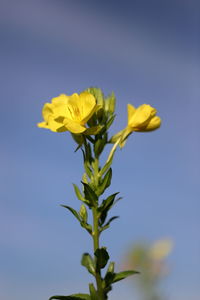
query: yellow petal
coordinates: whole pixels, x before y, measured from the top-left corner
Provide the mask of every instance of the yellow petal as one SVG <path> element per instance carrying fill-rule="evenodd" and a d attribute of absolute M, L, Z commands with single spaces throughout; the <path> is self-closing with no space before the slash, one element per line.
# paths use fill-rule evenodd
<path fill-rule="evenodd" d="M 45 103 L 43 107 L 42 114 L 43 117 L 46 122 L 48 122 L 48 120 L 49 116 L 53 113 L 52 106 L 53 105 L 49 103 Z"/>
<path fill-rule="evenodd" d="M 60 128 L 62 128 L 64 124 L 60 123 L 55 121 L 54 117 L 51 115 L 50 117 L 49 115 L 48 123 L 48 127 L 51 131 L 56 132 L 60 131 Z M 67 127 L 65 130 L 61 130 L 63 131 L 67 131 Z"/>
<path fill-rule="evenodd" d="M 41 123 L 37 123 L 37 126 L 40 128 L 44 128 L 49 129 L 49 128 L 46 122 L 39 122 Z"/>
<path fill-rule="evenodd" d="M 65 118 L 63 122 L 64 125 L 67 129 L 69 131 L 76 134 L 83 133 L 85 130 L 86 132 L 86 127 L 83 126 L 78 123 L 66 118 Z"/>
<path fill-rule="evenodd" d="M 59 116 L 65 117 L 66 115 L 68 99 L 69 99 L 69 96 L 65 95 L 66 94 L 61 94 L 61 95 L 52 99 L 52 110 L 55 117 L 61 117 Z"/>
<path fill-rule="evenodd" d="M 79 98 L 79 95 L 76 93 L 75 93 L 70 96 L 69 97 L 67 103 L 65 108 L 65 106 L 63 107 L 65 115 L 66 118 L 70 120 L 74 120 L 75 121 L 80 122 L 81 117 L 80 116 Z"/>
<path fill-rule="evenodd" d="M 70 96 L 67 105 L 66 115 L 65 113 L 66 118 L 70 119 L 83 125 L 89 120 L 95 111 L 96 107 L 96 101 L 94 97 L 94 96 L 87 92 L 84 92 L 79 95 L 76 93 Z"/>
<path fill-rule="evenodd" d="M 132 128 L 135 129 L 139 129 L 142 127 L 146 126 L 152 117 L 155 116 L 157 110 L 149 105 L 144 104 L 140 106 L 136 109 L 136 110 L 134 114 L 129 121 L 128 125 Z"/>
<path fill-rule="evenodd" d="M 100 107 L 96 105 L 96 101 L 93 95 L 87 92 L 83 92 L 82 94 L 81 92 L 79 99 L 80 97 L 80 105 L 79 103 L 81 114 L 81 120 L 82 124 L 88 123 L 87 122 L 91 117 L 97 109 Z"/>
<path fill-rule="evenodd" d="M 64 94 L 61 94 L 57 97 L 52 98 L 52 103 L 54 107 L 60 106 L 62 105 L 66 105 L 68 101 L 69 98 L 70 97 Z"/>
<path fill-rule="evenodd" d="M 156 116 L 152 118 L 144 130 L 145 131 L 152 131 L 160 127 L 161 125 L 161 121 L 160 117 Z"/>
<path fill-rule="evenodd" d="M 128 124 L 129 124 L 132 118 L 135 113 L 136 109 L 133 105 L 129 104 L 127 105 L 128 119 Z"/>

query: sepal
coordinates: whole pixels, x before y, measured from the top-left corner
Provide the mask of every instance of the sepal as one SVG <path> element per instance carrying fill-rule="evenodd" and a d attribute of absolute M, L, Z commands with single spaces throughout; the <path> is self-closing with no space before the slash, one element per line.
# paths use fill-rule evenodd
<path fill-rule="evenodd" d="M 99 125 L 95 126 L 85 129 L 87 130 L 84 132 L 84 135 L 96 135 L 102 130 L 103 126 Z"/>

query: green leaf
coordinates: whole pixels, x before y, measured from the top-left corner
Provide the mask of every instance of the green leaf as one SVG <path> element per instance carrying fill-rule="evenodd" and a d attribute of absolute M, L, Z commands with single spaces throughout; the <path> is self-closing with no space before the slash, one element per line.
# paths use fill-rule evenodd
<path fill-rule="evenodd" d="M 94 253 L 97 259 L 97 267 L 103 269 L 106 265 L 109 259 L 109 255 L 108 252 L 107 252 L 105 247 L 101 247 L 103 248 L 99 248 L 94 252 L 96 253 Z"/>
<path fill-rule="evenodd" d="M 69 206 L 64 205 L 60 205 L 63 207 L 67 209 L 76 217 L 79 222 L 81 222 L 81 219 L 79 214 L 76 210 Z"/>
<path fill-rule="evenodd" d="M 92 226 L 88 224 L 85 220 L 83 220 L 83 207 L 82 209 L 82 213 L 81 211 L 82 216 L 75 210 L 69 206 L 64 205 L 60 205 L 63 207 L 69 210 L 76 218 L 80 223 L 82 227 L 86 229 L 91 235 L 92 231 Z M 84 218 L 86 218 L 86 214 L 85 216 Z"/>
<path fill-rule="evenodd" d="M 117 282 L 118 281 L 122 280 L 130 276 L 135 274 L 139 274 L 139 272 L 134 270 L 127 270 L 129 271 L 118 272 L 120 273 L 115 273 L 114 280 L 113 278 L 113 283 Z"/>
<path fill-rule="evenodd" d="M 120 217 L 118 216 L 114 216 L 112 217 L 108 220 L 108 221 L 100 230 L 101 232 L 108 228 L 109 228 L 111 222 L 116 219 Z"/>
<path fill-rule="evenodd" d="M 105 175 L 102 181 L 98 190 L 98 194 L 100 195 L 103 194 L 106 189 L 110 186 L 112 177 L 112 170 L 111 167 Z"/>
<path fill-rule="evenodd" d="M 58 296 L 53 296 L 50 298 L 48 299 L 51 300 L 55 299 L 62 300 L 91 300 L 91 299 L 90 295 L 86 294 L 74 294 L 72 295 L 66 296 L 62 296 L 56 295 Z"/>
<path fill-rule="evenodd" d="M 89 178 L 91 178 L 92 174 L 92 169 L 91 171 L 90 165 L 86 159 L 84 162 L 84 165 L 85 171 Z"/>
<path fill-rule="evenodd" d="M 115 193 L 111 195 L 104 200 L 103 201 L 101 205 L 98 210 L 101 212 L 106 210 L 107 211 L 113 206 L 116 195 L 120 193 L 118 192 L 116 193 Z"/>
<path fill-rule="evenodd" d="M 84 253 L 82 257 L 81 263 L 88 271 L 89 272 L 93 275 L 95 276 L 95 265 L 93 260 L 89 253 Z"/>
<path fill-rule="evenodd" d="M 95 288 L 92 282 L 91 284 L 90 282 L 89 287 L 90 292 L 91 300 L 99 300 L 96 289 Z"/>
<path fill-rule="evenodd" d="M 85 202 L 86 202 L 86 200 L 83 196 L 78 187 L 76 184 L 73 184 L 74 190 L 77 197 L 80 201 Z"/>
<path fill-rule="evenodd" d="M 91 207 L 95 206 L 98 201 L 98 198 L 96 194 L 89 185 L 83 182 L 82 183 L 84 187 L 84 191 L 85 199 L 89 201 L 87 202 L 89 202 Z"/>
<path fill-rule="evenodd" d="M 100 212 L 99 224 L 101 227 L 104 223 L 106 219 L 108 211 L 109 211 L 111 207 L 115 204 L 117 200 L 115 202 L 115 198 L 118 193 L 115 193 L 111 195 L 106 199 L 104 200 L 103 201 L 101 205 L 98 209 L 99 213 Z"/>

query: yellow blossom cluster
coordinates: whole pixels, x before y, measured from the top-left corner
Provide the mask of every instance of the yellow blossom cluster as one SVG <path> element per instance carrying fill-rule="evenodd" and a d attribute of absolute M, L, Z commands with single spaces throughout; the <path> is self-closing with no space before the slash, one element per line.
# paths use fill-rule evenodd
<path fill-rule="evenodd" d="M 70 96 L 63 94 L 59 96 L 52 99 L 51 103 L 46 103 L 43 108 L 42 113 L 44 121 L 39 123 L 38 122 L 38 127 L 50 129 L 52 131 L 56 132 L 60 132 L 69 131 L 74 134 L 86 134 L 90 135 L 95 134 L 96 128 L 91 128 L 85 127 L 87 123 L 97 110 L 103 106 L 99 105 L 93 94 L 87 91 L 85 91 L 79 94 L 75 93 Z M 129 104 L 127 106 L 128 117 L 127 126 L 121 131 L 112 137 L 110 141 L 114 143 L 118 140 L 120 147 L 123 147 L 128 136 L 133 132 L 141 132 L 152 131 L 160 127 L 161 123 L 160 117 L 156 116 L 157 110 L 146 103 L 136 108 L 133 105 Z"/>

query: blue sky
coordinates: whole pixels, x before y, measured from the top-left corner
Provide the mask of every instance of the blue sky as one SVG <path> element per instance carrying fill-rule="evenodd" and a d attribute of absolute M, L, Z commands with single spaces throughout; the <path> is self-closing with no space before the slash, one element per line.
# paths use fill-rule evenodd
<path fill-rule="evenodd" d="M 131 136 L 125 148 L 117 153 L 113 167 L 114 173 L 112 186 L 110 192 L 120 191 L 124 199 L 118 204 L 113 213 L 121 216 L 103 236 L 102 244 L 108 246 L 113 259 L 117 261 L 119 267 L 129 246 L 141 239 L 146 239 L 150 242 L 163 237 L 171 237 L 176 247 L 169 258 L 171 273 L 166 282 L 165 290 L 171 300 L 198 300 L 200 295 L 199 286 L 200 270 L 199 205 L 199 156 L 200 144 L 199 133 L 200 89 L 199 85 L 200 71 L 200 51 L 199 24 L 200 6 L 198 1 L 146 1 L 81 1 L 10 0 L 1 2 L 0 22 L 1 54 L 0 58 L 1 68 L 1 156 L 1 187 L 0 214 L 1 242 L 0 298 L 7 300 L 37 299 L 42 300 L 53 294 L 69 294 L 78 291 L 87 291 L 87 284 L 91 279 L 79 263 L 82 252 L 91 250 L 91 242 L 72 217 L 58 205 L 64 203 L 78 208 L 80 204 L 74 196 L 71 183 L 80 183 L 81 155 L 73 152 L 75 146 L 69 134 L 57 134 L 37 128 L 35 124 L 41 120 L 41 111 L 43 104 L 61 93 L 70 94 L 81 91 L 90 86 L 98 86 L 107 94 L 114 90 L 117 98 L 117 120 L 110 133 L 116 132 L 126 125 L 126 104 L 131 103 L 137 106 L 144 103 L 149 103 L 156 108 L 163 121 L 161 129 L 148 134 L 138 133 Z M 131 281 L 117 284 L 110 296 L 110 300 L 132 299 L 134 294 Z"/>

